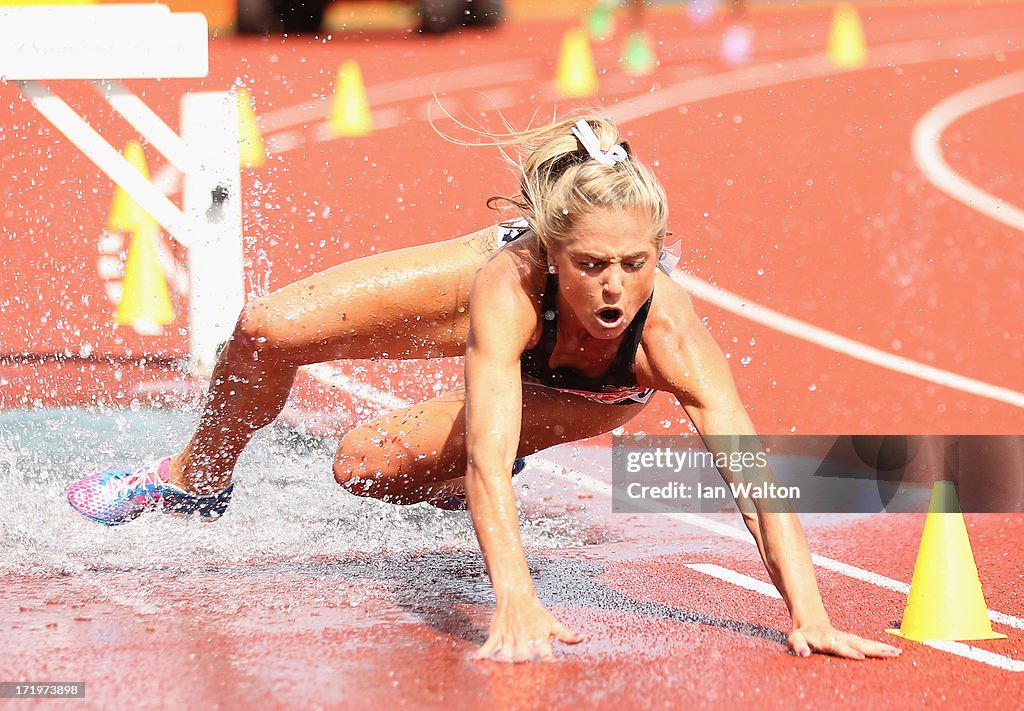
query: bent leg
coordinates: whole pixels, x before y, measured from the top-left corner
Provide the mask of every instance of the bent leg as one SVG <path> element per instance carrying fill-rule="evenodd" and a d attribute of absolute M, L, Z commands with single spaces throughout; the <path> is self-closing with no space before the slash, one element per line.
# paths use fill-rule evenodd
<path fill-rule="evenodd" d="M 417 503 L 461 487 L 467 460 L 465 440 L 465 391 L 459 389 L 423 403 L 387 414 L 347 433 L 333 462 L 336 482 L 351 493 L 401 504 Z M 577 396 L 524 385 L 522 430 L 517 458 L 557 445 L 603 434 L 625 423 L 641 411 L 645 405 L 602 405 Z"/>
<path fill-rule="evenodd" d="M 204 494 L 226 488 L 239 455 L 256 431 L 273 421 L 282 411 L 299 365 L 346 358 L 422 358 L 464 355 L 468 326 L 468 299 L 475 273 L 493 251 L 497 239 L 493 227 L 467 237 L 385 253 L 344 263 L 296 282 L 246 306 L 215 367 L 198 427 L 184 451 L 172 461 L 171 482 L 188 490 Z"/>

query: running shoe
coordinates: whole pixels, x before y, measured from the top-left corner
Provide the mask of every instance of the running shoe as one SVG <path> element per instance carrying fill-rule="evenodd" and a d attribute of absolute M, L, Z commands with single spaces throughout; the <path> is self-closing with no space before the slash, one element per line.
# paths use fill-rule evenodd
<path fill-rule="evenodd" d="M 215 520 L 224 513 L 230 501 L 233 485 L 215 494 L 204 496 L 195 495 L 166 482 L 170 474 L 170 456 L 132 470 L 113 469 L 95 473 L 72 484 L 68 492 L 69 503 L 78 512 L 90 519 L 106 525 L 116 525 L 132 521 L 146 511 L 157 510 L 188 516 L 196 516 L 205 521 Z"/>
<path fill-rule="evenodd" d="M 448 511 L 464 511 L 468 510 L 468 505 L 465 491 L 454 494 L 449 494 L 436 497 L 427 501 L 427 503 L 436 508 Z M 525 458 L 517 458 L 514 462 L 511 472 L 511 476 L 515 476 L 525 468 L 526 463 Z"/>

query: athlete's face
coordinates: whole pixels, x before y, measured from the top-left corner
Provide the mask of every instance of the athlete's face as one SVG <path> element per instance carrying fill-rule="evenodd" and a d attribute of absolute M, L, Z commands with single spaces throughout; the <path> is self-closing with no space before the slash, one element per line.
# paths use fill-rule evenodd
<path fill-rule="evenodd" d="M 620 337 L 653 291 L 658 253 L 656 238 L 649 219 L 638 211 L 603 208 L 595 208 L 577 220 L 570 238 L 549 250 L 549 262 L 557 268 L 559 285 L 560 315 L 563 306 L 569 309 L 586 332 L 594 338 L 611 339 Z"/>

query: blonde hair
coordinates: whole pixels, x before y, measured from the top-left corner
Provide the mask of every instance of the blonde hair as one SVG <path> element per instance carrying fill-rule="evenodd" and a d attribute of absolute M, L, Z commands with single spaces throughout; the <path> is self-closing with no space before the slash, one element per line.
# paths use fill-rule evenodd
<path fill-rule="evenodd" d="M 497 196 L 488 199 L 488 206 L 495 208 L 503 200 L 521 209 L 531 229 L 538 236 L 540 257 L 544 258 L 552 245 L 565 242 L 579 217 L 597 207 L 638 210 L 649 217 L 658 251 L 662 249 L 667 230 L 668 213 L 666 192 L 651 170 L 634 156 L 615 123 L 592 112 L 581 113 L 546 126 L 506 134 L 498 144 L 507 160 L 518 169 L 520 199 Z M 628 159 L 608 166 L 592 158 L 570 130 L 580 118 L 587 121 L 598 138 L 602 150 L 607 151 L 617 144 L 625 150 Z M 519 156 L 510 155 L 504 146 L 517 147 Z"/>
<path fill-rule="evenodd" d="M 657 249 L 661 251 L 667 234 L 668 210 L 666 193 L 652 171 L 635 157 L 614 122 L 589 110 L 578 110 L 566 118 L 541 127 L 517 131 L 506 123 L 510 131 L 498 134 L 470 129 L 487 139 L 480 143 L 498 146 L 503 156 L 517 171 L 520 192 L 519 196 L 492 196 L 486 204 L 493 209 L 517 208 L 539 240 L 537 257 L 545 262 L 550 246 L 567 241 L 574 225 L 581 216 L 598 207 L 605 208 L 638 210 L 649 217 Z M 586 120 L 599 140 L 601 150 L 607 151 L 617 144 L 623 146 L 627 159 L 608 166 L 592 158 L 570 130 L 581 119 Z"/>

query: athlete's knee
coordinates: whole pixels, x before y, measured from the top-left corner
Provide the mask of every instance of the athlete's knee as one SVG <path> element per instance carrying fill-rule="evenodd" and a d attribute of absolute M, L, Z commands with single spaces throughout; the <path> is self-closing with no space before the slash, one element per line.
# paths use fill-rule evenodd
<path fill-rule="evenodd" d="M 250 302 L 244 307 L 236 325 L 233 340 L 237 341 L 254 360 L 263 360 L 264 356 L 278 363 L 297 366 L 317 361 L 318 347 L 325 341 L 321 323 L 317 314 L 311 314 L 308 304 L 295 296 L 294 289 L 286 288 Z"/>
<path fill-rule="evenodd" d="M 359 496 L 374 498 L 379 498 L 378 489 L 375 485 L 376 477 L 370 476 L 359 465 L 358 459 L 354 458 L 350 454 L 339 449 L 333 463 L 333 475 L 337 484 L 350 493 Z"/>
<path fill-rule="evenodd" d="M 264 299 L 258 299 L 249 302 L 245 305 L 239 317 L 235 327 L 234 340 L 246 345 L 253 350 L 263 350 L 272 346 L 270 339 L 274 329 L 273 319 L 270 308 Z"/>
<path fill-rule="evenodd" d="M 348 492 L 358 496 L 382 499 L 386 499 L 401 492 L 403 488 L 392 454 L 387 451 L 383 442 L 375 441 L 363 427 L 348 433 L 343 439 L 334 459 L 333 470 L 335 481 Z"/>
<path fill-rule="evenodd" d="M 280 305 L 273 302 L 270 296 L 247 303 L 243 309 L 236 324 L 232 339 L 232 347 L 235 353 L 247 360 L 275 363 L 281 365 L 301 365 L 292 361 L 296 360 L 295 346 L 294 342 L 296 327 L 281 310 Z"/>

